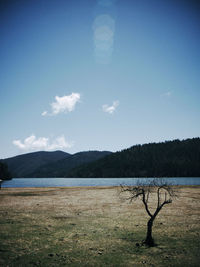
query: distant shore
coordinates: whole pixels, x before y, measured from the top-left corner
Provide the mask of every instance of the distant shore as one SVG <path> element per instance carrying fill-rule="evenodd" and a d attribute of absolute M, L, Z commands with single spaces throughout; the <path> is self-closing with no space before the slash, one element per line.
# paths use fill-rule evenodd
<path fill-rule="evenodd" d="M 130 185 L 137 185 L 140 183 L 145 184 L 145 183 L 149 184 L 149 182 L 159 179 L 163 179 L 163 180 L 171 185 L 200 185 L 200 177 L 180 177 L 176 178 L 172 177 L 173 178 L 40 178 L 14 178 L 9 181 L 4 181 L 2 185 L 3 188 L 36 188 L 43 187 L 41 188 L 56 187 L 65 187 L 94 186 L 92 187 L 99 186 L 111 186 Z"/>

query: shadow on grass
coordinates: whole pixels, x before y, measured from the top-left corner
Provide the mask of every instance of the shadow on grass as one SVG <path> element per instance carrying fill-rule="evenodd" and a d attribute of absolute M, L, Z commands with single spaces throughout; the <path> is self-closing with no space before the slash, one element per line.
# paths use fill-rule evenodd
<path fill-rule="evenodd" d="M 57 228 L 51 230 L 47 236 L 45 231 L 41 236 L 41 231 L 33 230 L 32 241 L 30 238 L 29 233 L 20 240 L 14 243 L 14 239 L 0 247 L 0 262 L 1 266 L 75 266 L 162 266 L 198 266 L 199 261 L 198 248 L 198 240 L 186 237 L 179 240 L 170 237 L 159 236 L 158 247 L 149 248 L 145 246 L 138 246 L 135 244 L 140 243 L 145 234 L 145 231 L 129 232 L 121 229 L 110 231 L 111 236 L 110 239 L 106 239 L 106 234 L 103 234 L 101 238 L 96 241 L 96 235 L 90 232 L 84 234 L 79 226 L 76 229 L 76 224 L 69 223 L 69 224 L 62 225 L 61 229 Z M 99 232 L 101 229 L 97 229 Z"/>

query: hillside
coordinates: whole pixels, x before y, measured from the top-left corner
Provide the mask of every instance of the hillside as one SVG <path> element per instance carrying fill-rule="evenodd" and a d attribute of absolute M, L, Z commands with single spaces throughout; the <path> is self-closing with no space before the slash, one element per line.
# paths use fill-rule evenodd
<path fill-rule="evenodd" d="M 9 171 L 8 172 L 8 168 L 7 164 L 0 161 L 0 180 L 7 180 L 11 179 L 11 175 Z"/>
<path fill-rule="evenodd" d="M 60 151 L 50 152 L 46 152 L 42 151 L 40 152 L 34 152 L 21 155 L 3 160 L 7 164 L 10 171 L 13 177 L 35 177 L 39 178 L 46 177 L 67 177 L 70 170 L 82 164 L 90 162 L 95 161 L 105 156 L 110 154 L 111 152 L 104 151 L 102 152 L 98 151 L 94 151 L 80 152 L 73 155 Z"/>
<path fill-rule="evenodd" d="M 53 162 L 66 158 L 70 156 L 70 154 L 61 151 L 49 152 L 43 151 L 39 151 L 41 152 L 34 152 L 16 156 L 14 157 L 8 158 L 3 160 L 8 166 L 8 168 L 12 175 L 12 177 L 30 177 L 30 173 L 32 173 L 37 169 L 43 165 L 47 164 L 51 164 Z"/>
<path fill-rule="evenodd" d="M 38 168 L 31 173 L 30 173 L 28 177 L 67 177 L 72 169 L 85 163 L 95 161 L 106 156 L 110 154 L 112 152 L 102 151 L 104 152 L 96 151 L 88 151 L 86 152 L 80 152 L 65 158 L 52 163 L 43 165 Z"/>
<path fill-rule="evenodd" d="M 75 168 L 69 173 L 69 177 L 200 177 L 200 138 L 194 138 L 192 139 L 188 139 L 181 141 L 180 140 L 168 141 L 160 143 L 153 143 L 141 145 L 136 145 L 123 151 L 114 153 L 94 162 Z"/>

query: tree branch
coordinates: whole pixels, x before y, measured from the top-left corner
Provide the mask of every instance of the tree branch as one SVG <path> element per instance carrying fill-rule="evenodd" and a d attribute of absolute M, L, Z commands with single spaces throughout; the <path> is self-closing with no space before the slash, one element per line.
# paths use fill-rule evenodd
<path fill-rule="evenodd" d="M 154 219 L 162 208 L 163 206 L 172 202 L 171 198 L 175 197 L 176 195 L 174 191 L 172 186 L 168 185 L 163 179 L 159 180 L 155 179 L 147 185 L 143 184 L 144 185 L 130 186 L 122 186 L 121 184 L 121 192 L 119 193 L 126 192 L 130 194 L 130 195 L 125 199 L 130 201 L 131 202 L 136 199 L 140 197 L 141 197 L 143 203 L 146 211 L 149 216 Z M 153 188 L 157 188 L 156 192 L 157 194 L 157 207 L 154 213 L 153 215 L 150 210 L 148 205 L 149 197 L 150 193 L 153 191 Z M 162 197 L 162 195 L 164 200 L 161 204 Z M 167 199 L 167 196 L 169 196 L 169 199 Z"/>
<path fill-rule="evenodd" d="M 150 211 L 149 210 L 148 205 L 145 199 L 145 192 L 143 188 L 142 192 L 143 192 L 142 196 L 142 200 L 144 204 L 146 211 L 151 218 L 152 216 L 152 215 Z"/>

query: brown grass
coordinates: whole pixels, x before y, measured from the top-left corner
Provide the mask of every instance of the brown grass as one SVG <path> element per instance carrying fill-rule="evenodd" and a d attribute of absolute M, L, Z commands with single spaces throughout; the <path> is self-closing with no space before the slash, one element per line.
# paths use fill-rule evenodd
<path fill-rule="evenodd" d="M 142 246 L 136 246 L 136 242 L 140 244 L 145 235 L 148 216 L 145 212 L 142 202 L 138 200 L 130 204 L 119 197 L 119 187 L 82 187 L 60 188 L 3 188 L 0 192 L 0 266 L 7 266 L 106 266 L 198 266 L 199 258 L 198 253 L 199 249 L 200 209 L 200 186 L 178 186 L 179 197 L 173 203 L 164 207 L 156 219 L 153 230 L 153 234 L 158 245 L 157 247 L 148 249 Z M 155 195 L 152 201 L 152 208 L 155 203 Z"/>

